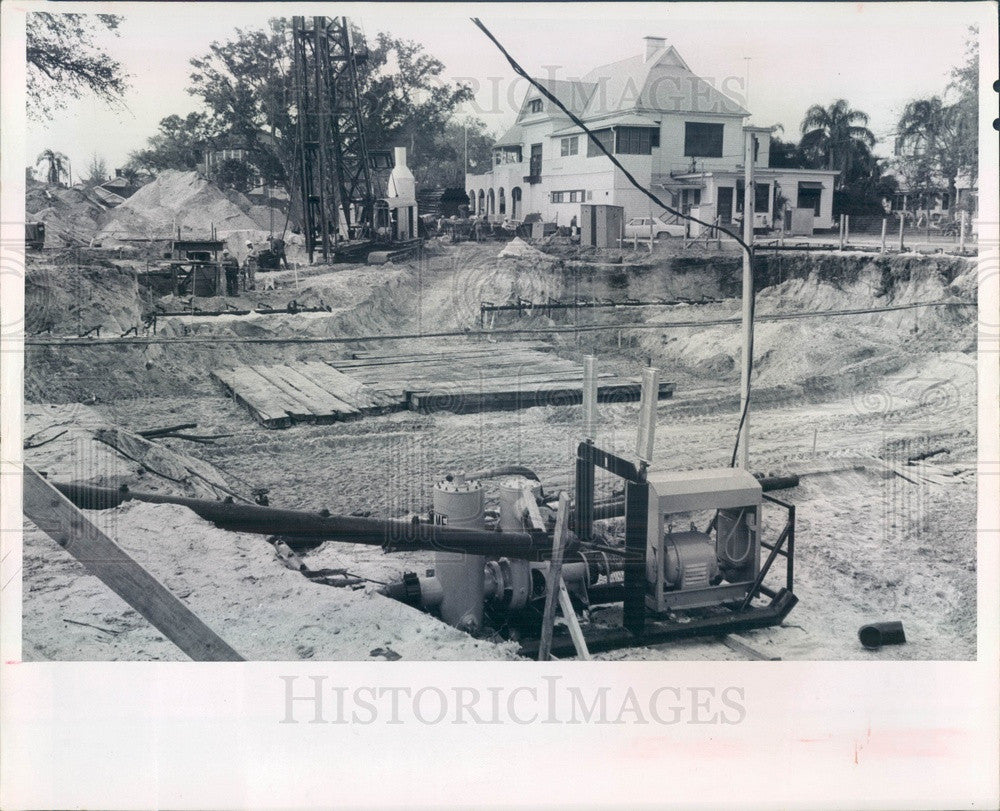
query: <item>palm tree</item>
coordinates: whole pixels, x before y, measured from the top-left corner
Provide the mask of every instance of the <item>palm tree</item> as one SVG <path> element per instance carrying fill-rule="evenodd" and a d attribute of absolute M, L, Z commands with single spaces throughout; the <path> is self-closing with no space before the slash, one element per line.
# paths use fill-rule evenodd
<path fill-rule="evenodd" d="M 62 176 L 68 176 L 67 166 L 68 160 L 67 156 L 51 149 L 45 149 L 38 157 L 36 161 L 36 165 L 46 162 L 48 166 L 46 177 L 49 184 L 58 184 Z"/>
<path fill-rule="evenodd" d="M 919 99 L 907 103 L 898 123 L 896 151 L 908 161 L 917 164 L 923 164 L 929 180 L 934 173 L 946 180 L 950 200 L 955 201 L 956 182 L 962 163 L 962 140 L 964 136 L 961 112 L 957 105 L 946 105 L 939 96 L 935 96 L 928 99 Z"/>
<path fill-rule="evenodd" d="M 853 164 L 875 145 L 876 137 L 868 128 L 869 117 L 866 113 L 852 109 L 846 100 L 838 99 L 826 108 L 820 105 L 813 105 L 807 111 L 801 125 L 802 138 L 800 142 L 800 149 L 826 164 L 827 169 L 841 171 L 837 186 L 842 186 Z"/>

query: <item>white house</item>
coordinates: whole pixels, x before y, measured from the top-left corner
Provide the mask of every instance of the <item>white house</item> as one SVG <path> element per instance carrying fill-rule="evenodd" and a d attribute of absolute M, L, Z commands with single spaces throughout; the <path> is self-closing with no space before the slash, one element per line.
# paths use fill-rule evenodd
<path fill-rule="evenodd" d="M 700 219 L 728 224 L 741 216 L 743 205 L 744 120 L 750 115 L 742 106 L 693 73 L 673 46 L 660 37 L 645 37 L 646 53 L 596 68 L 578 80 L 538 80 L 592 130 L 637 180 L 673 207 L 691 212 Z M 562 111 L 531 86 L 524 99 L 514 125 L 494 145 L 492 170 L 465 178 L 472 211 L 495 220 L 523 220 L 527 214 L 538 213 L 545 221 L 568 225 L 575 216 L 579 220 L 581 203 L 623 205 L 626 218 L 661 214 L 662 210 L 629 183 L 625 176 Z M 833 189 L 837 172 L 824 170 L 776 169 L 768 167 L 770 134 L 755 128 L 758 141 L 755 169 L 757 227 L 771 227 L 776 215 L 776 202 L 787 207 L 813 208 L 816 228 L 833 228 Z"/>

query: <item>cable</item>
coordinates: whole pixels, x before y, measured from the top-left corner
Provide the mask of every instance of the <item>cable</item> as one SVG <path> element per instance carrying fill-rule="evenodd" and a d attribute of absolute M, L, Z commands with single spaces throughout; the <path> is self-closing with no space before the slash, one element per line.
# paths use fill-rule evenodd
<path fill-rule="evenodd" d="M 561 327 L 504 328 L 489 330 L 457 330 L 386 335 L 382 334 L 339 337 L 269 337 L 221 336 L 205 337 L 189 336 L 167 337 L 125 337 L 81 339 L 74 337 L 46 339 L 30 337 L 23 340 L 25 347 L 60 347 L 147 346 L 165 344 L 190 344 L 213 345 L 238 344 L 338 344 L 373 341 L 389 341 L 452 337 L 487 337 L 507 335 L 549 335 L 616 330 L 662 330 L 738 324 L 741 318 L 716 319 L 624 324 L 598 324 Z M 932 301 L 876 308 L 768 314 L 754 317 L 762 321 L 780 321 L 818 317 L 831 317 L 872 314 L 938 306 L 965 307 L 977 307 L 976 302 Z"/>
<path fill-rule="evenodd" d="M 488 37 L 501 52 L 515 72 L 526 80 L 566 115 L 577 126 L 586 133 L 589 139 L 624 175 L 629 182 L 651 200 L 669 213 L 708 228 L 726 234 L 739 244 L 747 256 L 751 271 L 750 314 L 747 344 L 747 357 L 743 359 L 747 369 L 745 400 L 734 447 L 732 467 L 734 466 L 741 433 L 746 420 L 750 402 L 753 361 L 752 353 L 754 324 L 753 320 L 755 292 L 753 286 L 754 252 L 752 246 L 727 229 L 714 224 L 710 224 L 669 206 L 636 180 L 633 176 L 584 123 L 581 119 L 573 113 L 553 94 L 539 82 L 530 76 L 505 49 L 479 18 L 472 18 L 472 22 Z M 745 189 L 745 199 L 754 192 L 750 189 Z M 743 215 L 746 217 L 746 202 Z"/>
<path fill-rule="evenodd" d="M 710 229 L 714 229 L 729 236 L 747 252 L 752 253 L 751 248 L 738 236 L 724 227 L 705 222 L 675 209 L 667 205 L 639 182 L 635 178 L 625 167 L 604 145 L 586 125 L 546 88 L 523 69 L 478 18 L 471 18 L 472 22 L 487 36 L 504 56 L 514 71 L 527 81 L 555 105 L 578 127 L 587 135 L 590 140 L 625 176 L 628 181 L 651 200 L 667 212 Z"/>

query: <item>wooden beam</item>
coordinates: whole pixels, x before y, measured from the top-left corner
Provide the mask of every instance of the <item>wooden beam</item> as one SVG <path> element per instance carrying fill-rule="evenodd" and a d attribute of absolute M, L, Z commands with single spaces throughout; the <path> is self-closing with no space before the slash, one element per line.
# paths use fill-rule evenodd
<path fill-rule="evenodd" d="M 25 465 L 23 475 L 23 512 L 34 524 L 52 538 L 192 659 L 196 661 L 245 661 L 242 657 L 208 627 L 183 603 L 84 516 L 71 502 L 29 466 Z"/>
<path fill-rule="evenodd" d="M 560 492 L 558 500 L 556 520 L 553 536 L 553 547 L 548 576 L 546 580 L 546 594 L 538 653 L 538 661 L 546 661 L 550 660 L 556 604 L 559 600 L 560 585 L 562 581 L 561 574 L 565 537 L 567 533 L 569 506 L 569 499 L 565 492 Z"/>

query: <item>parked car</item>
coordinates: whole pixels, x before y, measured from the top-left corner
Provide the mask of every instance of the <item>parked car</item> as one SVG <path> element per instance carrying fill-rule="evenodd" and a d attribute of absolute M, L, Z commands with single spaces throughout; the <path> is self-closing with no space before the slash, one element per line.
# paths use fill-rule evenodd
<path fill-rule="evenodd" d="M 652 233 L 654 239 L 665 237 L 683 237 L 686 233 L 686 227 L 684 223 L 678 222 L 668 222 L 655 217 L 636 217 L 627 221 L 624 227 L 624 234 L 626 239 L 631 239 L 636 237 L 648 239 Z"/>

